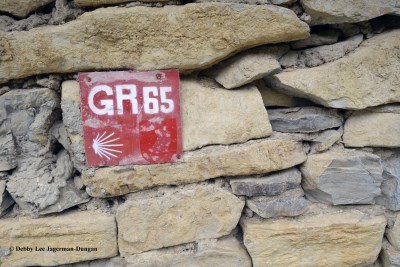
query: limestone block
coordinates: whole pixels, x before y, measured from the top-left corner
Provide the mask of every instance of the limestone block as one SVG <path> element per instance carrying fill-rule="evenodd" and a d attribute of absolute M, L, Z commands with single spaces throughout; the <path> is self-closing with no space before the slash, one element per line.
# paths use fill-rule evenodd
<path fill-rule="evenodd" d="M 118 254 L 117 241 L 117 231 L 114 217 L 97 212 L 70 212 L 62 215 L 36 219 L 25 217 L 9 218 L 0 220 L 0 249 L 7 249 L 11 248 L 15 249 L 7 255 L 0 257 L 0 262 L 2 266 L 50 266 L 116 256 Z M 40 247 L 45 250 L 39 251 Z"/>
<path fill-rule="evenodd" d="M 307 98 L 317 103 L 330 107 L 348 109 L 363 109 L 367 107 L 380 105 L 388 103 L 400 102 L 400 62 L 398 58 L 400 54 L 400 30 L 392 30 L 375 36 L 365 41 L 352 53 L 340 59 L 317 67 L 297 70 L 279 73 L 269 80 L 270 83 L 273 88 L 294 96 Z"/>
<path fill-rule="evenodd" d="M 218 3 L 202 3 L 177 6 L 166 6 L 162 8 L 155 8 L 140 6 L 129 8 L 110 7 L 98 9 L 92 12 L 86 12 L 75 20 L 61 25 L 36 28 L 27 32 L 0 32 L 0 82 L 45 73 L 57 73 L 126 68 L 140 70 L 169 69 L 175 68 L 184 71 L 206 68 L 220 61 L 235 52 L 259 45 L 297 40 L 309 36 L 309 26 L 299 20 L 291 10 L 271 5 L 256 6 Z"/>
<path fill-rule="evenodd" d="M 244 232 L 244 243 L 252 259 L 253 266 L 322 266 L 364 266 L 374 263 L 381 249 L 383 235 L 386 223 L 384 215 L 374 216 L 355 210 L 348 210 L 340 212 L 331 212 L 327 207 L 324 212 L 319 214 L 311 214 L 289 219 L 269 219 L 245 218 L 240 221 Z"/>
<path fill-rule="evenodd" d="M 193 183 L 223 176 L 236 176 L 266 173 L 289 168 L 305 161 L 306 157 L 304 149 L 301 143 L 290 141 L 261 139 L 247 142 L 243 144 L 226 146 L 210 146 L 196 151 L 184 153 L 182 160 L 178 163 L 174 163 L 147 165 L 137 165 L 100 168 L 96 170 L 91 169 L 83 172 L 82 177 L 89 195 L 99 197 L 103 197 L 121 195 L 142 190 L 161 185 L 173 185 Z"/>
<path fill-rule="evenodd" d="M 151 192 L 147 194 L 133 194 L 131 198 L 118 208 L 117 214 L 119 251 L 123 255 L 140 253 L 145 251 L 187 243 L 202 239 L 213 238 L 217 238 L 229 234 L 236 226 L 241 215 L 242 210 L 244 206 L 244 202 L 232 194 L 216 186 L 189 185 L 189 186 L 172 189 L 161 189 L 157 192 Z"/>

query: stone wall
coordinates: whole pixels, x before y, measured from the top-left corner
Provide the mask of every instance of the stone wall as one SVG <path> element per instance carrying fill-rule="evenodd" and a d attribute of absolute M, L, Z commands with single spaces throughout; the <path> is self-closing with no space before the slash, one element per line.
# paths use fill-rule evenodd
<path fill-rule="evenodd" d="M 400 2 L 395 0 L 219 0 L 171 1 L 167 0 L 135 2 L 130 0 L 2 0 L 0 7 L 0 266 L 285 266 L 400 266 L 400 83 Z M 175 163 L 90 168 L 86 166 L 82 132 L 78 71 L 179 69 L 181 77 L 180 91 L 184 157 Z"/>

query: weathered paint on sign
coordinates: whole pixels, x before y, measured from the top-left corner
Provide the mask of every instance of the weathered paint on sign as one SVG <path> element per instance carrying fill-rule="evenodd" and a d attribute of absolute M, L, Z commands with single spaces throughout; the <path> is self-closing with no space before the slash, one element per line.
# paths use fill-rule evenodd
<path fill-rule="evenodd" d="M 175 70 L 141 72 L 137 71 L 123 71 L 80 73 L 78 77 L 80 85 L 83 128 L 86 158 L 88 166 L 93 166 L 164 163 L 177 161 L 182 153 L 180 106 L 179 91 L 179 72 Z"/>

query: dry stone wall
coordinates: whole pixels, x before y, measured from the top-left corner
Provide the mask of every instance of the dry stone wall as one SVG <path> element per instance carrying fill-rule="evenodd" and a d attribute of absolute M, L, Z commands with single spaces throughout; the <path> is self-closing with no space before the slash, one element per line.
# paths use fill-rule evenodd
<path fill-rule="evenodd" d="M 368 1 L 364 0 L 198 0 L 194 1 L 70 0 L 3 1 L 0 6 L 0 266 L 119 266 L 225 266 L 229 267 L 266 266 L 400 266 L 400 2 L 395 0 Z M 168 69 L 179 69 L 181 78 L 180 85 L 183 155 L 177 163 L 96 167 L 87 167 L 82 132 L 80 90 L 76 74 L 81 71 L 140 70 Z"/>

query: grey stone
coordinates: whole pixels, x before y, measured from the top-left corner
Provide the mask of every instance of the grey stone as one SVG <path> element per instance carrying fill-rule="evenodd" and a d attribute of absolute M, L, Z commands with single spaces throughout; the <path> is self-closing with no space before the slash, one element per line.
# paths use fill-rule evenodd
<path fill-rule="evenodd" d="M 244 195 L 249 197 L 254 196 L 260 195 L 273 196 L 281 194 L 287 190 L 296 188 L 300 187 L 301 179 L 301 175 L 300 171 L 295 168 L 292 168 L 287 170 L 276 172 L 262 177 L 248 178 L 231 179 L 230 183 L 233 193 L 237 195 Z"/>
<path fill-rule="evenodd" d="M 396 211 L 400 210 L 400 151 L 394 152 L 391 151 L 387 153 L 374 153 L 379 155 L 382 159 L 383 173 L 383 181 L 381 186 L 382 196 L 377 197 L 377 203 L 386 207 L 391 210 Z"/>
<path fill-rule="evenodd" d="M 26 18 L 27 19 L 15 20 L 7 16 L 0 16 L 0 30 L 5 31 L 3 32 L 18 31 L 27 31 L 34 28 L 42 25 L 46 25 L 49 21 L 51 17 L 51 14 L 33 14 Z"/>
<path fill-rule="evenodd" d="M 279 5 L 287 5 L 295 3 L 298 0 L 270 0 L 272 4 Z"/>
<path fill-rule="evenodd" d="M 336 143 L 341 140 L 341 136 L 343 135 L 343 126 L 336 130 L 330 129 L 318 132 L 308 133 L 288 133 L 274 132 L 270 139 L 286 140 L 303 141 L 310 142 L 310 153 L 315 153 L 324 151 L 330 148 Z"/>
<path fill-rule="evenodd" d="M 312 200 L 334 205 L 351 204 L 374 204 L 376 197 L 381 195 L 381 191 L 380 187 L 383 180 L 382 175 L 382 167 L 379 157 L 370 153 L 353 150 L 347 150 L 333 149 L 324 153 L 309 155 L 307 161 L 300 167 L 303 175 L 302 185 L 308 198 Z"/>
<path fill-rule="evenodd" d="M 81 204 L 88 202 L 90 199 L 89 195 L 85 191 L 77 189 L 74 184 L 74 180 L 70 179 L 66 181 L 66 186 L 59 188 L 59 196 L 57 201 L 53 204 L 47 207 L 39 212 L 40 215 L 44 215 L 52 213 L 57 213 L 67 209 L 75 206 Z"/>
<path fill-rule="evenodd" d="M 0 217 L 4 214 L 6 210 L 14 204 L 14 200 L 11 197 L 6 190 L 6 181 L 4 180 L 0 180 Z M 1 258 L 1 254 L 0 256 Z"/>
<path fill-rule="evenodd" d="M 298 51 L 292 51 L 284 56 L 280 59 L 280 63 L 284 68 L 309 67 L 315 67 L 321 65 L 325 63 L 334 61 L 343 57 L 347 54 L 356 49 L 360 45 L 363 40 L 363 35 L 359 34 L 344 41 L 337 43 L 329 45 L 325 45 Z"/>
<path fill-rule="evenodd" d="M 315 107 L 300 107 L 298 108 L 289 108 L 269 109 L 268 112 L 270 122 L 274 131 L 292 133 L 298 132 L 303 133 L 307 133 L 320 131 L 332 128 L 336 128 L 342 126 L 343 121 L 342 117 L 338 115 L 337 110 L 331 110 L 323 108 Z"/>
<path fill-rule="evenodd" d="M 311 34 L 308 38 L 301 40 L 295 41 L 290 43 L 291 48 L 296 50 L 299 49 L 309 47 L 310 47 L 333 44 L 337 42 L 339 37 L 342 33 L 338 30 L 333 29 L 322 31 L 315 33 Z"/>
<path fill-rule="evenodd" d="M 50 128 L 60 115 L 60 100 L 58 96 L 54 91 L 44 88 L 37 89 L 21 90 L 12 90 L 0 96 L 0 133 L 11 133 L 15 142 L 16 148 L 24 157 L 31 156 L 37 157 L 45 154 L 49 152 L 54 141 L 49 131 Z"/>
<path fill-rule="evenodd" d="M 273 46 L 266 46 L 250 49 L 226 60 L 216 65 L 206 73 L 227 89 L 236 88 L 266 76 L 275 74 L 281 71 L 281 67 L 278 60 L 282 55 L 288 51 L 289 47 L 286 45 L 277 45 Z"/>
<path fill-rule="evenodd" d="M 382 250 L 380 255 L 381 257 L 383 267 L 400 267 L 400 251 L 395 249 L 388 241 L 384 239 L 383 242 Z"/>
<path fill-rule="evenodd" d="M 396 0 L 354 0 L 350 1 L 344 0 L 301 0 L 301 3 L 306 13 L 310 15 L 312 19 L 311 21 L 311 25 L 322 24 L 351 23 L 359 22 L 369 20 L 379 16 L 396 12 L 395 5 L 396 7 Z"/>
<path fill-rule="evenodd" d="M 263 196 L 252 197 L 252 198 L 246 200 L 246 206 L 263 218 L 284 217 L 291 217 L 300 215 L 307 211 L 309 207 L 310 203 L 303 197 L 304 193 L 302 189 L 300 188 L 287 191 L 280 195 L 271 197 Z"/>
<path fill-rule="evenodd" d="M 19 206 L 23 209 L 35 212 L 42 211 L 50 206 L 54 207 L 49 208 L 49 212 L 56 211 L 62 207 L 69 206 L 61 202 L 67 202 L 70 200 L 63 200 L 69 196 L 61 195 L 61 189 L 67 186 L 67 180 L 72 176 L 73 170 L 73 165 L 68 154 L 64 149 L 57 155 L 49 155 L 35 158 L 31 157 L 20 158 L 18 162 L 18 167 L 10 176 L 7 186 L 8 191 Z M 57 203 L 60 199 L 61 203 Z"/>
<path fill-rule="evenodd" d="M 76 7 L 74 1 L 60 0 L 56 0 L 55 5 L 52 12 L 52 16 L 49 22 L 49 24 L 62 24 L 75 19 L 84 12 L 80 9 Z"/>
<path fill-rule="evenodd" d="M 1 154 L 0 161 L 0 171 L 7 171 L 13 169 L 17 166 L 17 160 L 16 162 L 17 153 L 14 141 L 11 132 L 7 133 L 1 133 L 0 131 L 0 156 Z"/>

